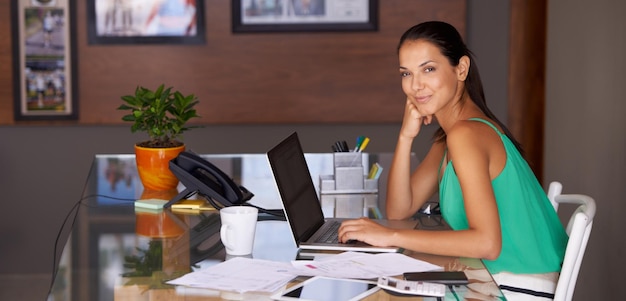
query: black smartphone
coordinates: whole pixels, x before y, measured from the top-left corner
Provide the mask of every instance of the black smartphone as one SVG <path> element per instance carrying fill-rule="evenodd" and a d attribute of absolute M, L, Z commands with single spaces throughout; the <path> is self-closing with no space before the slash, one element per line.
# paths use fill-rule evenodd
<path fill-rule="evenodd" d="M 405 280 L 416 281 L 429 282 L 445 284 L 458 285 L 468 284 L 468 279 L 466 275 L 463 271 L 440 271 L 438 272 L 407 272 L 403 274 Z"/>

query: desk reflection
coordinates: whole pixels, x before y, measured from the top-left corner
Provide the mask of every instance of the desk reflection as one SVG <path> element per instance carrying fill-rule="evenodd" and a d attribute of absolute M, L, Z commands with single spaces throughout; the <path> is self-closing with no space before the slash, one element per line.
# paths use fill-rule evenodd
<path fill-rule="evenodd" d="M 196 269 L 206 268 L 229 259 L 219 238 L 220 220 L 218 211 L 180 211 L 144 212 L 135 210 L 133 200 L 141 198 L 159 198 L 168 199 L 182 189 L 163 192 L 144 191 L 136 172 L 133 155 L 98 155 L 94 159 L 70 236 L 63 250 L 48 300 L 222 300 L 226 297 L 269 301 L 269 295 L 231 295 L 209 290 L 196 290 L 171 286 L 164 283 Z M 211 162 L 255 194 L 250 203 L 268 209 L 280 209 L 280 201 L 265 154 L 242 154 L 238 155 L 203 155 Z M 287 262 L 300 257 L 286 222 L 274 219 L 270 216 L 261 216 L 257 225 L 252 258 Z M 450 298 L 476 298 L 482 300 L 498 300 L 501 295 L 480 260 L 454 258 L 406 252 L 406 254 L 442 266 L 447 270 L 472 270 L 474 285 L 450 288 Z M 369 216 L 374 218 L 384 216 L 384 204 L 377 195 L 385 195 L 386 173 L 380 177 L 379 194 L 322 195 L 321 200 L 324 213 L 327 217 L 353 217 Z M 319 176 L 333 173 L 333 154 L 305 154 L 319 196 Z M 371 163 L 378 162 L 385 167 L 390 165 L 392 154 L 364 154 L 364 173 Z M 446 227 L 440 216 L 416 216 L 424 228 Z M 380 291 L 365 300 L 395 300 L 393 296 Z"/>

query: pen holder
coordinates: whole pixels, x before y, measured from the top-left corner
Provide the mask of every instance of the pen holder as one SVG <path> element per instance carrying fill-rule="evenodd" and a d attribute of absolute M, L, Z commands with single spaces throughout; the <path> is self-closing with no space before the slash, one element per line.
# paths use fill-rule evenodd
<path fill-rule="evenodd" d="M 334 168 L 334 175 L 320 175 L 320 190 L 321 194 L 356 193 L 376 193 L 378 190 L 378 179 L 366 179 L 365 172 L 363 166 L 363 153 L 359 152 L 333 152 Z"/>
<path fill-rule="evenodd" d="M 362 190 L 363 188 L 364 171 L 362 161 L 362 153 L 358 152 L 339 152 L 334 154 L 334 164 L 335 186 L 335 190 Z"/>
<path fill-rule="evenodd" d="M 354 193 L 352 194 L 323 194 L 320 199 L 325 218 L 326 217 L 345 218 L 357 218 L 365 216 L 373 218 L 381 218 L 373 215 L 377 214 L 378 198 L 378 194 L 372 193 Z"/>

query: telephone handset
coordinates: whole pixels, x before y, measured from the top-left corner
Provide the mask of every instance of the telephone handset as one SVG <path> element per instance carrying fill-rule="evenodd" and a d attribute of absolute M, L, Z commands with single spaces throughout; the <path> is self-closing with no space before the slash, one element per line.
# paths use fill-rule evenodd
<path fill-rule="evenodd" d="M 235 184 L 233 180 L 216 166 L 192 152 L 188 151 L 184 151 L 169 162 L 169 167 L 172 172 L 186 188 L 180 193 L 163 206 L 167 208 L 184 198 L 187 198 L 197 193 L 207 198 L 212 205 L 217 208 L 243 204 L 255 195 L 244 187 Z M 220 204 L 215 204 L 216 201 Z"/>

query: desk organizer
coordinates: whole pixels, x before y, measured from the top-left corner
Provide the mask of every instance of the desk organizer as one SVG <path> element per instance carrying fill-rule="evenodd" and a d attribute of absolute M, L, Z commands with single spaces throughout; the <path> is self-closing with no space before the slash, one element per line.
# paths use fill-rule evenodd
<path fill-rule="evenodd" d="M 334 175 L 320 175 L 320 194 L 351 194 L 378 193 L 378 179 L 368 179 L 365 173 L 363 165 L 363 153 L 359 152 L 333 152 L 334 168 Z"/>
<path fill-rule="evenodd" d="M 378 211 L 378 194 L 370 193 L 364 193 L 362 194 L 322 194 L 320 200 L 323 212 L 325 217 L 346 218 L 357 218 L 365 216 L 372 218 L 381 218 L 380 215 L 375 215 Z"/>

